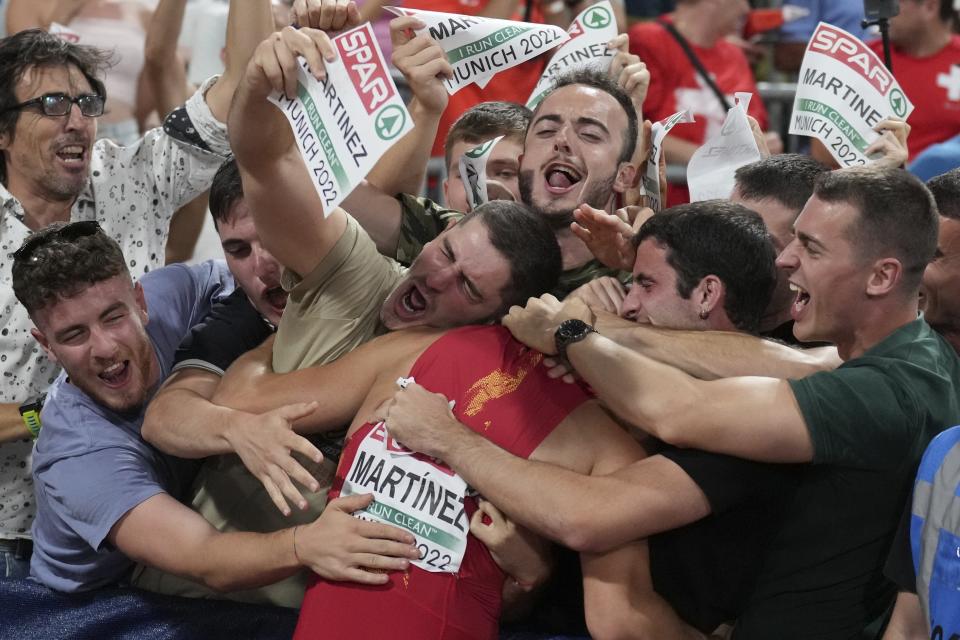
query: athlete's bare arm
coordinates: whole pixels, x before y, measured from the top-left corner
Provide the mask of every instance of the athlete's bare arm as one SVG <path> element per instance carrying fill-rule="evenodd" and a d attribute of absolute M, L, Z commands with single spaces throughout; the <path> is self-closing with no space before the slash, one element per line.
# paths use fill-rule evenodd
<path fill-rule="evenodd" d="M 263 413 L 291 404 L 291 398 L 302 398 L 293 402 L 317 402 L 317 410 L 295 423 L 295 429 L 302 434 L 337 428 L 361 418 L 369 417 L 377 403 L 392 394 L 397 377 L 406 376 L 416 359 L 443 331 L 424 328 L 390 333 L 374 339 L 328 365 L 310 367 L 282 374 L 274 373 L 270 364 L 271 341 L 243 355 L 227 371 L 213 398 L 217 404 L 253 413 Z M 381 400 L 374 400 L 381 386 L 389 391 L 381 391 Z"/>

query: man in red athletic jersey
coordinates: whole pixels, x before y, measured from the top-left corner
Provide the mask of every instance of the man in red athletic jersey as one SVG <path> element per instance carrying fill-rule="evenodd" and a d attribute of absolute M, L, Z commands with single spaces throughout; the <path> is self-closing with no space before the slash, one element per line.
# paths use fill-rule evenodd
<path fill-rule="evenodd" d="M 461 499 L 466 485 L 444 466 L 402 449 L 370 415 L 396 391 L 398 376 L 412 376 L 421 387 L 453 400 L 452 416 L 517 455 L 593 475 L 606 475 L 645 454 L 579 387 L 563 386 L 538 365 L 541 354 L 521 347 L 496 326 L 457 329 L 440 337 L 425 329 L 382 336 L 327 366 L 280 375 L 269 373 L 268 349 L 262 348 L 238 361 L 227 374 L 214 401 L 247 410 L 309 397 L 322 408 L 297 425 L 298 431 L 324 430 L 353 420 L 334 489 L 344 495 L 374 491 L 376 499 L 361 517 L 397 524 L 415 533 L 424 555 L 418 567 L 390 574 L 387 585 L 364 587 L 317 580 L 308 591 L 301 614 L 301 636 L 360 629 L 371 637 L 406 637 L 495 638 L 500 589 L 506 574 L 493 563 L 487 550 L 466 534 L 468 518 L 473 529 L 482 525 L 473 514 L 472 498 Z M 773 251 L 760 218 L 736 205 L 708 201 L 657 216 L 658 223 L 676 218 L 678 224 L 711 224 L 739 238 L 745 253 L 764 263 L 704 276 L 684 299 L 676 287 L 662 282 L 663 295 L 651 295 L 645 285 L 630 305 L 642 303 L 644 313 L 681 326 L 725 329 L 755 326 L 773 284 Z M 627 628 L 657 638 L 697 638 L 700 632 L 686 625 L 654 588 L 647 558 L 647 542 L 642 540 L 604 554 L 582 553 L 587 624 L 596 636 Z M 646 467 L 651 488 L 644 498 L 651 536 L 710 514 L 711 506 L 684 464 L 665 456 L 653 456 Z M 680 596 L 685 614 L 703 630 L 712 630 L 735 606 L 726 603 L 753 569 L 731 564 L 718 573 L 709 590 Z M 649 239 L 637 254 L 647 278 L 667 278 L 675 269 Z M 760 271 L 767 275 L 750 289 L 765 292 L 743 300 L 724 280 L 752 278 Z M 730 563 L 725 539 L 708 544 L 717 564 Z M 680 542 L 659 557 L 669 565 L 682 554 Z M 507 574 L 523 581 L 508 559 L 497 558 Z M 379 615 L 357 619 L 356 612 L 375 608 Z M 730 549 L 743 539 L 730 535 Z M 667 584 L 666 590 L 674 597 L 679 591 Z"/>

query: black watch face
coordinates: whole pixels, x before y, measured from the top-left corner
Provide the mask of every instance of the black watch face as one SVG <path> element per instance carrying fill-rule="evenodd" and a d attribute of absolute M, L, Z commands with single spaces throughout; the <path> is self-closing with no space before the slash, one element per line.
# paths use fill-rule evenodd
<path fill-rule="evenodd" d="M 583 333 L 589 327 L 586 323 L 577 319 L 570 319 L 563 322 L 559 327 L 559 335 L 564 339 L 572 339 Z"/>

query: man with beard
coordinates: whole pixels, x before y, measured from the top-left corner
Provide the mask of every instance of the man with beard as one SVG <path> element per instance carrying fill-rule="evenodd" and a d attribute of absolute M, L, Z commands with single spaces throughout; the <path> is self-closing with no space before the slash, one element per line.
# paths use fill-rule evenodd
<path fill-rule="evenodd" d="M 52 386 L 42 416 L 44 427 L 37 442 L 34 473 L 38 509 L 33 531 L 37 547 L 31 562 L 31 576 L 55 590 L 71 592 L 89 590 L 124 580 L 136 561 L 195 579 L 216 590 L 230 590 L 273 583 L 306 566 L 337 580 L 383 581 L 380 576 L 357 569 L 374 553 L 379 566 L 406 567 L 408 560 L 417 557 L 410 535 L 392 528 L 360 523 L 376 539 L 338 554 L 338 541 L 324 534 L 323 521 L 301 527 L 296 541 L 294 528 L 266 534 L 217 532 L 203 518 L 177 501 L 195 472 L 195 463 L 167 456 L 153 449 L 139 437 L 144 408 L 161 380 L 169 373 L 175 348 L 190 327 L 206 315 L 213 300 L 229 289 L 230 279 L 222 265 L 212 262 L 193 267 L 176 265 L 152 272 L 134 285 L 119 247 L 93 220 L 54 225 L 31 236 L 14 255 L 13 290 L 36 324 L 32 333 L 46 353 L 66 370 Z M 343 516 L 369 502 L 362 497 L 336 504 L 326 511 L 325 522 Z M 285 407 L 281 413 L 290 420 L 310 413 L 312 405 Z"/>
<path fill-rule="evenodd" d="M 525 136 L 520 163 L 520 200 L 544 216 L 554 226 L 563 255 L 564 269 L 557 292 L 564 294 L 601 274 L 613 272 L 599 264 L 569 229 L 573 209 L 584 202 L 612 213 L 620 204 L 618 198 L 635 183 L 636 167 L 631 161 L 638 137 L 637 108 L 646 93 L 648 75 L 640 60 L 622 50 L 617 53 L 607 74 L 584 70 L 562 78 L 553 93 L 539 104 Z M 360 222 L 381 252 L 408 263 L 447 227 L 452 212 L 431 202 L 389 194 L 362 185 L 345 199 L 342 207 Z M 423 27 L 417 19 L 408 15 L 391 21 L 395 65 L 404 72 L 419 104 L 439 104 L 447 98 L 441 77 L 450 71 L 442 49 L 429 36 L 406 37 L 405 32 Z M 278 243 L 305 245 L 300 240 L 308 225 L 328 224 L 335 237 L 340 224 L 336 210 L 324 223 L 315 212 L 323 208 L 303 169 L 290 163 L 290 170 L 264 175 L 263 188 L 282 193 L 291 214 L 285 224 L 279 224 L 279 210 L 263 221 L 272 227 Z M 285 153 L 295 158 L 296 148 L 285 121 L 266 109 L 257 108 L 257 120 L 244 114 L 246 108 L 234 110 L 241 121 L 259 126 L 245 131 L 244 139 L 236 141 L 235 148 L 248 144 L 251 162 L 267 163 L 252 154 L 267 149 L 272 158 Z M 308 58 L 322 71 L 322 55 L 330 49 L 317 32 L 300 30 L 315 42 L 300 41 L 297 53 Z M 290 73 L 277 72 L 268 89 L 283 90 Z M 287 266 L 284 252 L 277 247 L 272 251 Z M 243 151 L 237 151 L 241 169 L 245 171 Z M 323 245 L 311 257 L 326 255 Z"/>
<path fill-rule="evenodd" d="M 518 455 L 595 475 L 642 456 L 636 444 L 599 413 L 585 419 L 577 408 L 553 431 L 554 420 L 582 398 L 580 387 L 569 387 L 569 396 L 548 381 L 537 352 L 524 350 L 492 328 L 471 328 L 447 333 L 442 338 L 420 331 L 381 337 L 328 366 L 284 374 L 269 373 L 266 349 L 246 355 L 228 374 L 216 400 L 258 412 L 300 398 L 318 399 L 321 407 L 297 425 L 304 430 L 325 429 L 356 413 L 352 428 L 359 429 L 344 454 L 338 473 L 337 491 L 360 478 L 366 487 L 394 495 L 392 464 L 372 472 L 371 449 L 357 455 L 355 444 L 373 427 L 363 424 L 384 398 L 392 395 L 397 375 L 414 375 L 418 382 L 455 400 L 453 413 L 481 435 L 507 447 L 526 442 Z M 669 326 L 719 330 L 754 330 L 774 283 L 773 251 L 759 216 L 737 205 L 711 200 L 655 215 L 644 227 L 636 264 L 638 282 L 628 302 L 629 311 L 648 315 Z M 715 551 L 709 573 L 724 581 L 698 587 L 662 573 L 667 585 L 651 582 L 645 559 L 646 542 L 629 545 L 610 554 L 583 553 L 588 620 L 591 632 L 607 638 L 620 624 L 638 637 L 702 637 L 681 622 L 663 601 L 661 588 L 682 603 L 685 620 L 711 631 L 751 585 L 759 556 L 744 540 L 763 541 L 762 528 L 742 527 L 744 537 L 735 537 L 713 521 L 706 527 L 717 534 L 694 555 L 685 554 L 682 538 L 660 546 L 660 562 L 669 568 L 675 558 L 700 579 L 698 560 Z M 468 545 L 461 571 L 439 577 L 413 568 L 391 574 L 391 587 L 374 591 L 348 588 L 322 580 L 311 587 L 302 610 L 299 631 L 306 636 L 324 627 L 336 635 L 365 633 L 378 637 L 385 632 L 378 624 L 395 624 L 397 637 L 439 637 L 422 631 L 437 609 L 446 612 L 447 624 L 461 629 L 462 637 L 482 637 L 490 618 L 468 625 L 463 621 L 478 611 L 474 601 L 503 575 L 490 575 L 476 559 L 484 553 Z M 642 525 L 652 534 L 709 515 L 710 509 L 693 481 L 662 455 L 644 461 L 648 491 L 635 507 L 647 510 Z M 756 497 L 775 492 L 773 484 L 749 481 L 763 476 L 741 460 L 742 484 L 752 484 Z M 406 490 L 413 476 L 401 473 L 395 496 L 404 496 L 405 506 L 415 508 L 417 489 Z M 381 607 L 388 615 L 361 622 L 348 613 L 360 607 Z M 448 584 L 450 597 L 428 597 L 438 584 Z M 724 466 L 722 460 L 701 461 L 701 473 Z M 717 242 L 699 242 L 696 229 Z M 739 512 L 729 520 L 748 522 Z M 673 456 L 682 461 L 689 457 L 680 452 Z M 739 548 L 751 553 L 727 554 Z"/>
<path fill-rule="evenodd" d="M 132 147 L 119 147 L 107 141 L 96 141 L 97 119 L 108 106 L 100 77 L 109 53 L 69 43 L 57 36 L 30 29 L 0 40 L 0 246 L 0 275 L 9 284 L 11 262 L 8 257 L 29 234 L 55 221 L 96 220 L 123 248 L 131 271 L 136 277 L 162 265 L 169 223 L 174 211 L 208 187 L 214 173 L 229 151 L 224 123 L 234 88 L 255 45 L 273 28 L 268 1 L 234 2 L 228 19 L 227 68 L 222 78 L 208 81 L 184 106 L 170 114 L 162 128 L 153 129 Z M 0 442 L 0 457 L 13 463 L 0 467 L 0 555 L 8 559 L 0 576 L 25 572 L 30 549 L 29 531 L 34 509 L 29 471 L 30 433 L 17 408 L 35 405 L 59 371 L 38 349 L 27 348 L 31 323 L 7 283 L 0 312 L 0 358 L 4 374 L 0 383 Z"/>
<path fill-rule="evenodd" d="M 923 271 L 936 247 L 936 207 L 924 185 L 904 171 L 846 170 L 824 173 L 795 225 L 796 237 L 777 259 L 798 293 L 792 311 L 797 339 L 832 341 L 845 361 L 839 368 L 794 380 L 748 376 L 701 382 L 675 368 L 630 351 L 589 329 L 590 312 L 580 303 L 562 306 L 548 299 L 532 301 L 525 310 L 515 308 L 503 322 L 529 346 L 568 359 L 615 415 L 675 446 L 697 448 L 759 461 L 808 463 L 771 540 L 762 569 L 734 631 L 734 638 L 850 638 L 883 616 L 892 600 L 893 588 L 880 572 L 921 454 L 932 436 L 960 420 L 960 363 L 952 348 L 917 315 L 917 295 Z M 576 545 L 604 549 L 635 537 L 645 518 L 631 506 L 643 487 L 633 484 L 626 469 L 604 489 L 615 502 L 602 512 L 580 506 L 595 504 L 599 483 L 537 467 L 504 454 L 446 419 L 415 421 L 409 405 L 404 420 L 386 424 L 409 447 L 443 459 L 477 489 L 526 526 L 557 536 L 581 536 Z M 439 398 L 429 398 L 432 416 L 440 414 Z M 418 398 L 423 419 L 423 393 Z"/>

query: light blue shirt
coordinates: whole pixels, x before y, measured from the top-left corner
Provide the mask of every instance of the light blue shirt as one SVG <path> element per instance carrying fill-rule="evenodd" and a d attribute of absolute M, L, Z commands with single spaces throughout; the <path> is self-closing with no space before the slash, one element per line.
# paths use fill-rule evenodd
<path fill-rule="evenodd" d="M 127 512 L 154 495 L 165 492 L 177 497 L 188 487 L 197 463 L 164 455 L 141 439 L 140 432 L 145 409 L 135 416 L 122 416 L 100 405 L 61 375 L 52 386 L 42 413 L 43 428 L 35 446 L 33 474 L 38 514 L 33 525 L 34 550 L 30 576 L 59 591 L 83 591 L 122 580 L 132 565 L 132 561 L 105 541 L 111 529 Z M 177 346 L 190 328 L 206 316 L 213 302 L 227 296 L 233 288 L 233 279 L 223 262 L 213 261 L 194 266 L 174 265 L 150 272 L 141 278 L 149 314 L 147 332 L 160 366 L 161 381 L 169 375 Z"/>

